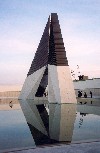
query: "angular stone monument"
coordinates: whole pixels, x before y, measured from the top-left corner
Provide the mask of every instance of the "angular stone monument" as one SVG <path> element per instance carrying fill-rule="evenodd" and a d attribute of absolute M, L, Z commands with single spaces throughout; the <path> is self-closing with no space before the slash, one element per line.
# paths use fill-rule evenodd
<path fill-rule="evenodd" d="M 38 98 L 43 98 L 45 95 L 46 87 L 48 91 L 48 93 L 47 98 L 50 104 L 51 103 L 76 103 L 76 98 L 73 84 L 69 67 L 67 58 L 66 57 L 66 53 L 62 36 L 60 27 L 57 13 L 51 13 L 51 16 L 49 16 L 48 20 L 41 39 L 30 68 L 26 79 L 20 94 L 19 99 L 32 99 L 36 100 L 38 96 Z"/>

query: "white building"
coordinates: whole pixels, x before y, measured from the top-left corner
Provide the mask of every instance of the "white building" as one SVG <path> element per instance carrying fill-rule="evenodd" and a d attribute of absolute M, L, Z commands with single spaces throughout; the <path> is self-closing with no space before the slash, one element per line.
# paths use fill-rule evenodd
<path fill-rule="evenodd" d="M 76 96 L 78 96 L 78 91 L 82 91 L 83 95 L 85 91 L 86 92 L 88 97 L 90 97 L 90 90 L 92 92 L 93 98 L 100 98 L 100 78 L 92 78 L 94 79 L 80 80 L 73 81 L 74 85 L 75 93 L 76 91 Z"/>

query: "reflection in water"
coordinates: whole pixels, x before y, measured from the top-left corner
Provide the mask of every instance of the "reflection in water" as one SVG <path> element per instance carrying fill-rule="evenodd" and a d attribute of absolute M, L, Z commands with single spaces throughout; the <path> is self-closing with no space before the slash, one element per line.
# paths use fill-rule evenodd
<path fill-rule="evenodd" d="M 99 141 L 100 139 L 100 99 L 95 99 L 89 100 L 91 99 L 84 100 L 86 99 L 81 99 L 82 103 L 83 104 L 78 103 L 77 108 L 77 113 L 76 120 L 74 126 L 72 141 L 73 142 L 79 141 L 80 143 L 80 141 L 84 142 L 86 141 L 90 142 L 91 141 L 96 141 L 94 140 Z"/>
<path fill-rule="evenodd" d="M 95 116 L 95 115 L 99 115 L 100 117 L 100 110 L 98 106 L 100 106 L 100 102 L 99 104 L 97 100 L 96 102 L 96 106 L 94 106 L 94 101 L 92 105 L 90 101 L 86 103 L 83 100 L 81 105 L 79 102 L 79 105 L 73 104 L 60 104 L 62 105 L 56 104 L 45 104 L 42 102 L 39 104 L 31 100 L 29 101 L 20 101 L 21 106 L 32 134 L 34 140 L 36 145 L 47 144 L 56 143 L 60 142 L 61 143 L 70 143 L 75 141 L 79 141 L 81 140 L 85 141 L 85 139 L 89 139 L 100 138 L 100 134 L 97 132 L 99 132 L 98 129 L 96 134 L 94 126 L 99 129 L 100 127 L 100 120 L 96 119 L 99 117 Z M 94 124 L 91 125 L 91 114 L 96 114 L 94 115 L 92 115 L 92 120 L 94 120 Z M 91 134 L 91 135 L 89 134 L 90 132 Z"/>
<path fill-rule="evenodd" d="M 1 98 L 0 105 L 0 111 L 3 110 L 1 111 L 8 110 L 10 111 L 11 110 L 17 110 L 21 109 L 19 102 L 19 100 L 15 98 L 16 99 L 12 98 L 3 98 L 2 100 Z"/>
<path fill-rule="evenodd" d="M 20 101 L 21 106 L 27 122 L 29 126 L 31 132 L 34 140 L 36 144 L 37 145 L 52 143 L 57 142 L 54 140 L 50 139 L 49 134 L 49 117 L 45 106 L 43 105 L 45 104 L 34 104 L 34 101 L 29 101 L 23 100 L 25 101 Z"/>
<path fill-rule="evenodd" d="M 15 150 L 17 147 L 17 149 L 34 148 L 36 147 L 30 131 L 25 119 L 25 118 L 18 102 L 17 100 L 17 103 L 13 103 L 13 105 L 12 109 L 9 105 L 9 103 L 3 104 L 5 105 L 1 104 L 0 107 L 0 152 L 9 152 L 9 150 Z"/>
<path fill-rule="evenodd" d="M 49 128 L 50 136 L 51 138 L 56 140 L 58 141 L 71 142 L 72 138 L 74 125 L 76 114 L 76 104 L 64 104 L 60 105 L 56 104 L 50 104 L 49 107 Z"/>
<path fill-rule="evenodd" d="M 29 101 L 23 100 L 25 101 L 20 101 L 21 107 L 25 116 L 27 123 L 31 125 L 36 129 L 42 133 L 46 135 L 47 135 L 47 132 L 44 125 L 41 117 L 38 109 L 36 104 L 33 103 L 33 101 Z"/>
<path fill-rule="evenodd" d="M 84 118 L 82 118 L 88 114 L 86 113 L 84 113 L 80 112 L 80 117 L 79 124 L 79 128 L 81 128 L 83 124 L 84 119 L 83 121 Z"/>
<path fill-rule="evenodd" d="M 89 141 L 100 140 L 100 100 L 98 99 L 94 100 L 93 98 L 92 100 L 87 98 L 88 99 L 81 99 L 81 101 L 79 101 L 77 105 L 75 104 L 48 104 L 48 101 L 41 101 L 43 100 L 35 101 L 31 100 L 25 101 L 20 101 L 21 107 L 21 109 L 17 99 L 5 99 L 0 103 L 0 151 L 6 149 L 16 148 L 29 147 L 35 147 L 38 145 L 42 145 L 56 143 L 71 143 L 79 141 L 80 142 Z"/>
<path fill-rule="evenodd" d="M 11 102 L 10 100 L 9 105 L 12 109 L 13 105 L 12 100 Z"/>
<path fill-rule="evenodd" d="M 83 123 L 83 118 L 80 118 L 79 123 L 79 127 L 80 129 Z"/>
<path fill-rule="evenodd" d="M 21 106 L 27 122 L 31 131 L 33 138 L 37 146 L 38 145 L 39 145 L 47 143 L 56 143 L 60 141 L 61 142 L 71 142 L 72 138 L 73 131 L 76 114 L 76 104 L 61 104 L 63 105 L 55 104 L 50 104 L 49 107 L 49 117 L 48 115 L 46 107 L 45 108 L 44 104 L 34 104 L 34 101 L 29 101 L 23 100 L 25 101 L 20 101 Z"/>

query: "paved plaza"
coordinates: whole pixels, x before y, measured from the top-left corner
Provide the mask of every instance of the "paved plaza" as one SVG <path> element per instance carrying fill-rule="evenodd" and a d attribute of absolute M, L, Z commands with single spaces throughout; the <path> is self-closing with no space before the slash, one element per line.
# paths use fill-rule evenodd
<path fill-rule="evenodd" d="M 85 143 L 75 144 L 68 145 L 52 146 L 48 147 L 48 146 L 40 148 L 41 147 L 37 147 L 36 149 L 28 149 L 24 150 L 14 151 L 8 152 L 10 153 L 14 152 L 15 153 L 100 153 L 100 142 L 93 142 L 89 143 Z"/>

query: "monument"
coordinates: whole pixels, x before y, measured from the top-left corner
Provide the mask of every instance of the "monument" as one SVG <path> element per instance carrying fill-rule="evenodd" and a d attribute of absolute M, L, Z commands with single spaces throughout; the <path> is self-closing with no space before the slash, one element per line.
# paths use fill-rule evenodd
<path fill-rule="evenodd" d="M 47 98 L 50 104 L 51 103 L 76 103 L 76 98 L 73 84 L 71 76 L 65 49 L 63 40 L 60 27 L 57 13 L 51 13 L 51 15 L 49 17 L 45 28 L 43 34 L 36 52 L 30 68 L 20 94 L 19 99 L 32 99 L 36 100 L 38 96 L 38 98 L 43 98 L 45 95 L 46 87 L 48 91 Z"/>

